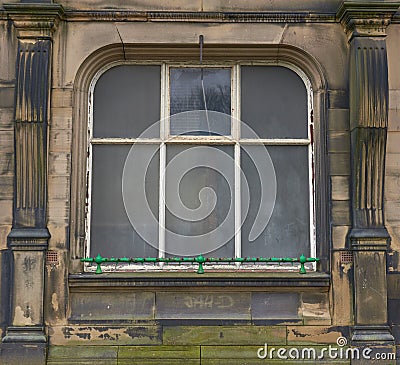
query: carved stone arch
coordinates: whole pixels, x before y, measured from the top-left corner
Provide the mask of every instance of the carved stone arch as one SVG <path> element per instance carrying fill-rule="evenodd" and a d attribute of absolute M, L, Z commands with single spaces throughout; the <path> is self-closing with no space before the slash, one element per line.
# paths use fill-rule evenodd
<path fill-rule="evenodd" d="M 197 44 L 170 45 L 148 44 L 144 45 L 128 44 L 111 44 L 97 50 L 88 56 L 78 69 L 74 80 L 72 162 L 71 197 L 70 254 L 70 272 L 81 272 L 83 267 L 79 258 L 85 256 L 85 240 L 86 178 L 87 135 L 88 127 L 88 103 L 91 82 L 98 72 L 103 68 L 112 63 L 121 63 L 135 61 L 171 61 L 199 61 L 199 48 Z M 213 45 L 204 46 L 203 55 L 204 59 L 219 61 L 228 60 L 251 61 L 267 61 L 269 65 L 286 63 L 301 71 L 310 82 L 313 96 L 314 146 L 315 165 L 313 170 L 315 185 L 315 215 L 317 231 L 317 256 L 321 258 L 321 270 L 329 272 L 329 243 L 328 188 L 328 177 L 326 133 L 327 84 L 323 69 L 319 63 L 313 56 L 301 49 L 290 45 L 273 45 L 269 44 L 261 45 Z"/>

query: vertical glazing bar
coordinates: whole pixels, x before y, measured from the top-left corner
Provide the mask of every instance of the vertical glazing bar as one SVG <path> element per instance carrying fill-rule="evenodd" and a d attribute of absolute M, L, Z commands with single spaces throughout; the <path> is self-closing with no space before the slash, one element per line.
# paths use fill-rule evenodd
<path fill-rule="evenodd" d="M 159 247 L 158 258 L 165 258 L 165 249 L 166 245 L 165 240 L 165 181 L 166 155 L 166 146 L 165 142 L 168 138 L 169 134 L 169 96 L 168 89 L 169 69 L 165 63 L 163 63 L 161 69 L 161 95 L 160 126 L 160 137 L 162 141 L 160 145 L 160 166 L 159 199 Z M 158 264 L 162 267 L 163 263 Z"/>
<path fill-rule="evenodd" d="M 231 125 L 233 138 L 236 142 L 234 148 L 234 157 L 235 163 L 234 178 L 235 192 L 234 196 L 235 202 L 235 257 L 241 257 L 242 253 L 241 246 L 241 154 L 239 141 L 240 135 L 240 65 L 235 65 L 232 69 L 232 105 L 231 109 L 232 121 Z M 241 263 L 237 263 L 236 266 L 239 267 Z"/>

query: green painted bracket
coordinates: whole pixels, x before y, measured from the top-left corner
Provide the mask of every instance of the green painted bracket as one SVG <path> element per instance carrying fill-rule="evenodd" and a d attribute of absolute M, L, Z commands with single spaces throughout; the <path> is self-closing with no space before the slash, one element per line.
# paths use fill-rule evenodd
<path fill-rule="evenodd" d="M 197 274 L 204 274 L 204 264 L 211 263 L 285 263 L 300 263 L 300 267 L 299 274 L 306 274 L 305 264 L 309 262 L 317 262 L 321 260 L 318 258 L 308 258 L 302 255 L 298 258 L 264 258 L 260 257 L 256 258 L 205 258 L 204 256 L 200 255 L 196 257 L 190 257 L 158 258 L 129 258 L 125 257 L 121 258 L 104 258 L 99 254 L 94 258 L 81 258 L 82 262 L 96 263 L 97 267 L 96 270 L 96 274 L 102 274 L 101 264 L 106 263 L 160 263 L 160 262 L 168 264 L 175 263 L 197 263 L 198 267 Z"/>

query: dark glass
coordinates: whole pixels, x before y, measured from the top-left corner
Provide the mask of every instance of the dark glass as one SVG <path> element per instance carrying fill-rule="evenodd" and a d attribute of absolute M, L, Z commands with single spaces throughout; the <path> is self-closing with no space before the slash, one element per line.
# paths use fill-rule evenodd
<path fill-rule="evenodd" d="M 259 175 L 250 156 L 259 153 L 263 146 L 246 146 L 246 151 L 242 150 L 241 165 L 248 183 L 250 192 L 250 206 L 248 214 L 242 227 L 242 256 L 247 257 L 298 257 L 303 254 L 309 256 L 310 248 L 310 211 L 309 188 L 308 157 L 308 146 L 268 146 L 268 150 L 275 168 L 277 187 L 277 194 L 274 209 L 268 224 L 259 237 L 249 243 L 249 234 L 260 205 L 261 193 L 261 182 L 263 177 Z"/>
<path fill-rule="evenodd" d="M 233 146 L 196 146 L 168 145 L 167 150 L 166 189 L 166 252 L 168 256 L 174 255 L 189 256 L 203 254 L 204 256 L 231 257 L 234 253 L 234 171 Z M 222 155 L 225 165 L 223 169 L 214 168 L 207 166 L 210 160 L 220 158 Z M 179 171 L 173 165 L 175 158 L 180 159 L 177 165 L 184 169 Z M 201 236 L 215 230 L 216 234 L 212 238 Z M 201 190 L 205 188 L 212 189 L 215 194 L 214 198 L 209 191 Z M 196 214 L 196 209 L 205 208 L 202 214 Z M 195 148 L 202 148 L 202 153 L 198 152 Z"/>
<path fill-rule="evenodd" d="M 251 128 L 252 128 L 259 138 L 271 139 L 274 138 L 307 138 L 308 134 L 308 120 L 307 115 L 308 111 L 307 94 L 306 88 L 301 78 L 293 71 L 284 67 L 270 66 L 241 66 L 241 120 Z M 242 138 L 255 138 L 242 128 Z"/>
<path fill-rule="evenodd" d="M 135 65 L 124 65 L 114 67 L 104 73 L 99 79 L 96 85 L 94 92 L 93 131 L 94 137 L 106 137 L 137 138 L 148 128 L 160 119 L 160 100 L 161 78 L 161 66 Z M 155 129 L 152 133 L 154 135 L 146 135 L 147 138 L 155 138 L 159 137 L 159 130 Z"/>
<path fill-rule="evenodd" d="M 122 192 L 122 178 L 125 161 L 131 146 L 125 145 L 93 145 L 93 154 L 92 192 L 91 223 L 91 238 L 90 253 L 92 257 L 100 254 L 104 257 L 121 257 L 125 256 L 132 257 L 157 257 L 159 251 L 145 242 L 132 227 L 125 210 Z M 154 215 L 158 218 L 159 155 L 156 154 L 149 165 L 147 172 L 146 184 L 147 200 Z M 147 228 L 154 237 L 158 237 L 158 225 L 149 224 Z M 143 145 L 134 148 L 149 148 L 149 146 Z"/>
<path fill-rule="evenodd" d="M 190 111 L 205 110 L 223 113 L 230 116 L 231 112 L 231 70 L 218 68 L 170 68 L 170 112 L 171 116 Z M 175 135 L 183 134 L 192 135 L 202 135 L 213 134 L 230 135 L 231 131 L 230 118 L 228 124 L 225 119 L 212 117 L 207 119 L 193 113 L 186 113 L 179 116 L 172 117 L 170 125 L 170 134 Z M 224 125 L 220 125 L 221 121 Z"/>

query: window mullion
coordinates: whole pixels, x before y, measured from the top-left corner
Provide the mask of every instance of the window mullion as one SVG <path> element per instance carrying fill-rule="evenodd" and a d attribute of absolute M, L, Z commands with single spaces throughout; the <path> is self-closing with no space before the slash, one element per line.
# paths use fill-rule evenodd
<path fill-rule="evenodd" d="M 234 158 L 235 168 L 234 175 L 234 193 L 235 215 L 235 257 L 242 257 L 241 236 L 241 178 L 240 144 L 237 142 L 234 147 Z M 233 67 L 232 98 L 232 135 L 234 140 L 239 141 L 240 135 L 240 65 L 238 64 Z"/>
<path fill-rule="evenodd" d="M 234 193 L 235 215 L 235 257 L 241 257 L 242 252 L 241 243 L 241 188 L 240 181 L 241 183 L 240 175 L 241 177 L 240 154 L 240 147 L 239 143 L 236 143 L 234 149 L 234 158 L 235 162 L 234 171 Z"/>
<path fill-rule="evenodd" d="M 159 252 L 158 256 L 161 258 L 165 257 L 165 229 L 166 231 L 165 222 L 165 206 L 166 202 L 165 197 L 165 179 L 166 157 L 166 146 L 164 142 L 160 146 L 160 169 L 159 202 Z"/>
<path fill-rule="evenodd" d="M 160 131 L 160 137 L 162 141 L 160 145 L 160 153 L 159 196 L 159 249 L 158 256 L 161 258 L 165 257 L 165 239 L 166 235 L 165 216 L 165 206 L 166 202 L 165 195 L 165 183 L 166 155 L 166 147 L 165 140 L 167 139 L 169 132 L 169 109 L 168 105 L 169 101 L 168 84 L 169 86 L 168 77 L 168 66 L 163 62 L 161 69 L 161 90 Z"/>

